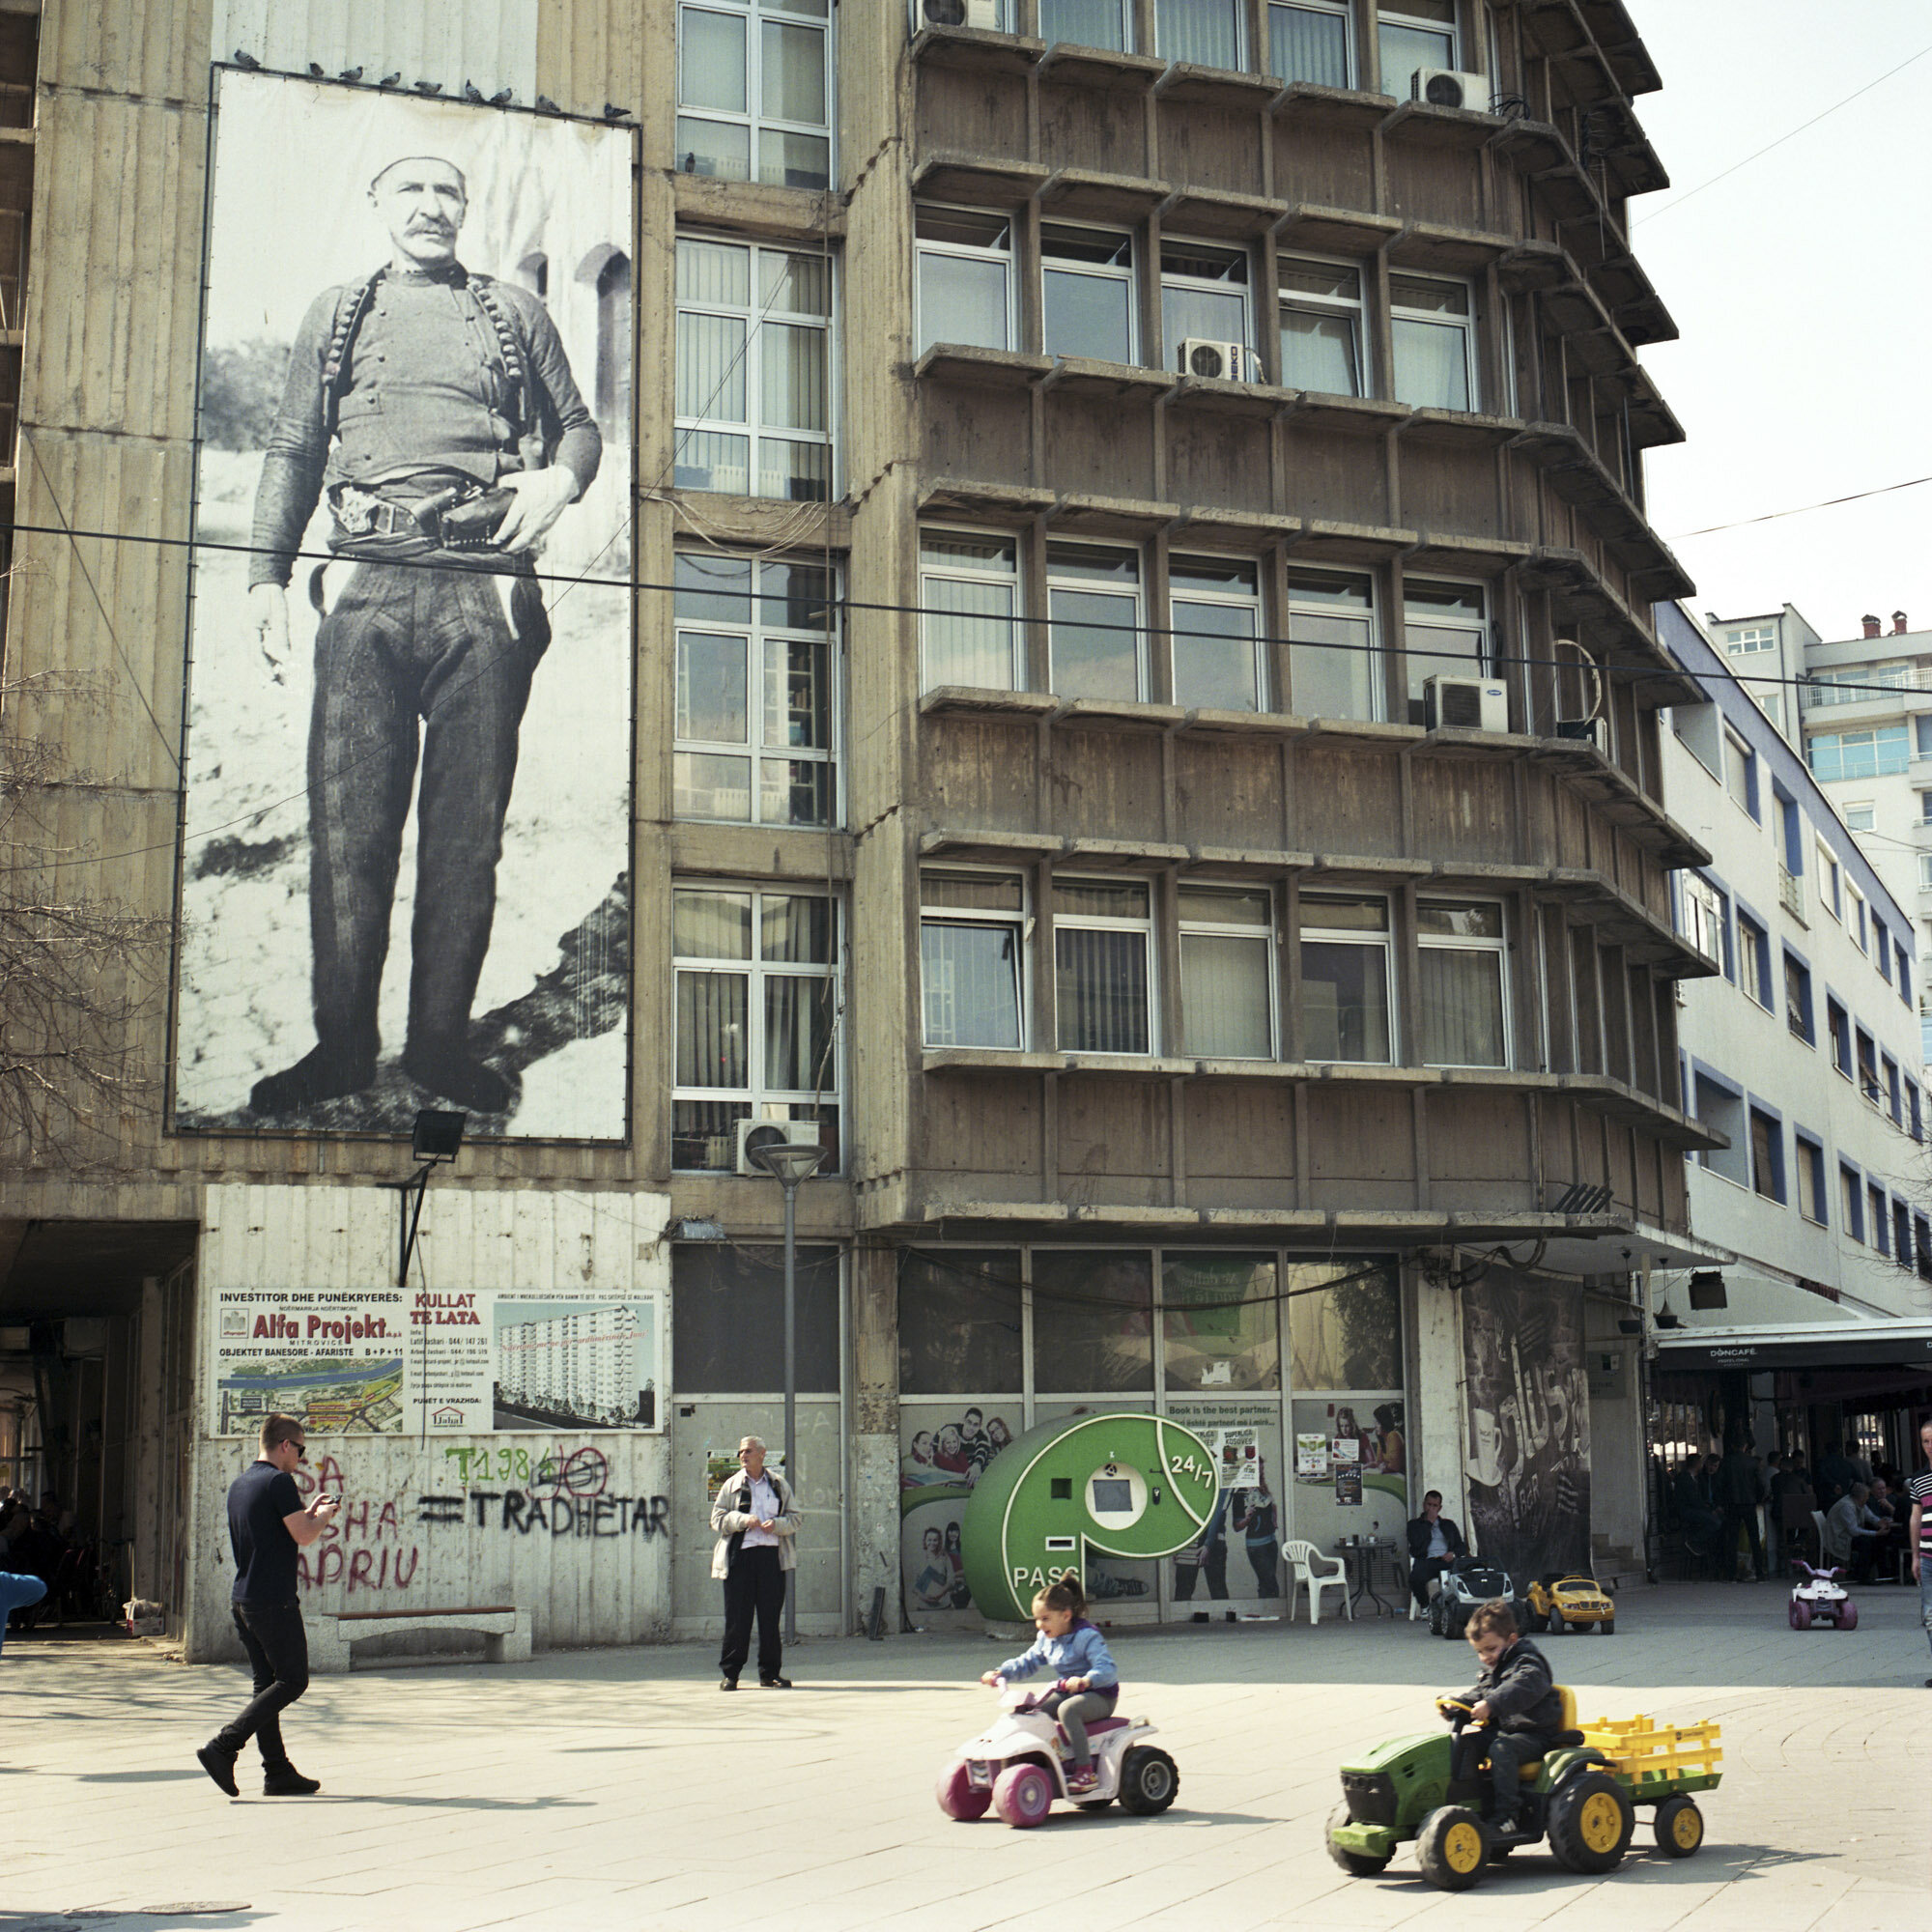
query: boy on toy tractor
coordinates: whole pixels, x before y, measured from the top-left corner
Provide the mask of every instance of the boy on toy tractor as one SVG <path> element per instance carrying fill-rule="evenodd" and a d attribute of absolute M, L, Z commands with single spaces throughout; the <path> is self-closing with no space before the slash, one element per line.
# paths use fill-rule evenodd
<path fill-rule="evenodd" d="M 1471 1728 L 1459 1735 L 1455 1777 L 1473 1778 L 1482 1749 L 1487 1747 L 1492 1793 L 1491 1825 L 1499 1835 L 1515 1835 L 1519 1830 L 1520 1766 L 1547 1756 L 1563 1729 L 1563 1706 L 1547 1662 L 1535 1644 L 1519 1634 L 1510 1605 L 1499 1599 L 1478 1605 L 1469 1615 L 1465 1633 L 1483 1668 L 1475 1685 L 1459 1699 L 1438 1701 L 1445 1717 L 1466 1706 Z"/>

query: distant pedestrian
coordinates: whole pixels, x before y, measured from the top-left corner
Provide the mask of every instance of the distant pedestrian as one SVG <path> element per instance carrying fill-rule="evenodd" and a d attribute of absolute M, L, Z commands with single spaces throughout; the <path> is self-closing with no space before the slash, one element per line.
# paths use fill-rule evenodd
<path fill-rule="evenodd" d="M 712 1507 L 711 1527 L 718 1537 L 711 1575 L 723 1582 L 725 1627 L 720 1661 L 721 1690 L 734 1692 L 749 1654 L 753 1615 L 758 1631 L 758 1676 L 761 1689 L 790 1689 L 790 1680 L 781 1675 L 782 1642 L 781 1620 L 788 1575 L 796 1566 L 796 1533 L 803 1519 L 784 1477 L 766 1467 L 766 1444 L 756 1435 L 746 1435 L 739 1446 L 740 1471 L 722 1485 Z"/>
<path fill-rule="evenodd" d="M 37 1576 L 0 1572 L 0 1647 L 4 1647 L 7 1625 L 13 1609 L 27 1607 L 40 1602 L 46 1596 L 47 1584 Z"/>
<path fill-rule="evenodd" d="M 259 1458 L 229 1487 L 227 1511 L 236 1573 L 232 1593 L 232 1617 L 253 1672 L 253 1697 L 239 1715 L 195 1754 L 209 1776 L 229 1797 L 240 1796 L 234 1774 L 239 1755 L 252 1735 L 264 1761 L 264 1796 L 307 1796 L 321 1789 L 318 1780 L 301 1776 L 289 1761 L 280 1731 L 280 1713 L 304 1693 L 309 1680 L 306 1641 L 298 1595 L 298 1551 L 319 1539 L 339 1509 L 339 1498 L 320 1493 L 304 1508 L 293 1474 L 305 1456 L 305 1426 L 294 1417 L 271 1413 L 261 1425 Z"/>
<path fill-rule="evenodd" d="M 1922 1623 L 1932 1643 L 1932 1415 L 1920 1423 L 1920 1444 L 1928 1466 L 1916 1473 L 1908 1487 L 1911 1502 L 1909 1529 L 1912 1572 L 1919 1586 Z M 1932 1689 L 1932 1678 L 1925 1679 L 1926 1688 Z"/>
<path fill-rule="evenodd" d="M 1766 1575 L 1766 1555 L 1759 1523 L 1759 1507 L 1768 1493 L 1763 1474 L 1744 1439 L 1733 1437 L 1718 1472 L 1718 1494 L 1722 1514 L 1725 1559 L 1734 1566 L 1738 1563 L 1738 1541 L 1740 1529 L 1745 1532 L 1749 1546 L 1753 1578 L 1762 1582 Z"/>

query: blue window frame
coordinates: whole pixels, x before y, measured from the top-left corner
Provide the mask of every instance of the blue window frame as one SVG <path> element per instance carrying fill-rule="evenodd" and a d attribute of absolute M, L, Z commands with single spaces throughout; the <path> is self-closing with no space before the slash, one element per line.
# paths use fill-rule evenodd
<path fill-rule="evenodd" d="M 1845 1230 L 1854 1240 L 1862 1243 L 1864 1239 L 1863 1191 L 1859 1171 L 1848 1163 L 1841 1162 L 1839 1169 Z"/>
<path fill-rule="evenodd" d="M 1829 1225 L 1829 1210 L 1826 1193 L 1826 1169 L 1823 1143 L 1801 1128 L 1794 1128 L 1794 1137 L 1798 1189 L 1798 1203 L 1802 1217 L 1819 1226 Z"/>

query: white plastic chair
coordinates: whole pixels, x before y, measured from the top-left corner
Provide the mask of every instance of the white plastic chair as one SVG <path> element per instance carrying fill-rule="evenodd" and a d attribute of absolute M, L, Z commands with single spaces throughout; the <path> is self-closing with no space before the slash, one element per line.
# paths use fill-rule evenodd
<path fill-rule="evenodd" d="M 1288 1620 L 1293 1621 L 1296 1592 L 1305 1585 L 1308 1595 L 1310 1624 L 1320 1623 L 1320 1594 L 1330 1587 L 1340 1591 L 1344 1614 L 1352 1622 L 1352 1603 L 1349 1588 L 1346 1565 L 1339 1559 L 1323 1559 L 1314 1543 L 1303 1540 L 1291 1540 L 1282 1546 L 1283 1555 L 1293 1567 Z"/>

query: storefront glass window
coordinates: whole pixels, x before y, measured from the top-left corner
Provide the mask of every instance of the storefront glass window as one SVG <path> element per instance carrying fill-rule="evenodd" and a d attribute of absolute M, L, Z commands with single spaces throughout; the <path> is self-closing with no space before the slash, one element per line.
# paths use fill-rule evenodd
<path fill-rule="evenodd" d="M 1151 1391 L 1152 1387 L 1151 1257 L 1148 1252 L 1034 1251 L 1032 1267 L 1035 1387 L 1038 1392 L 1066 1393 Z"/>

